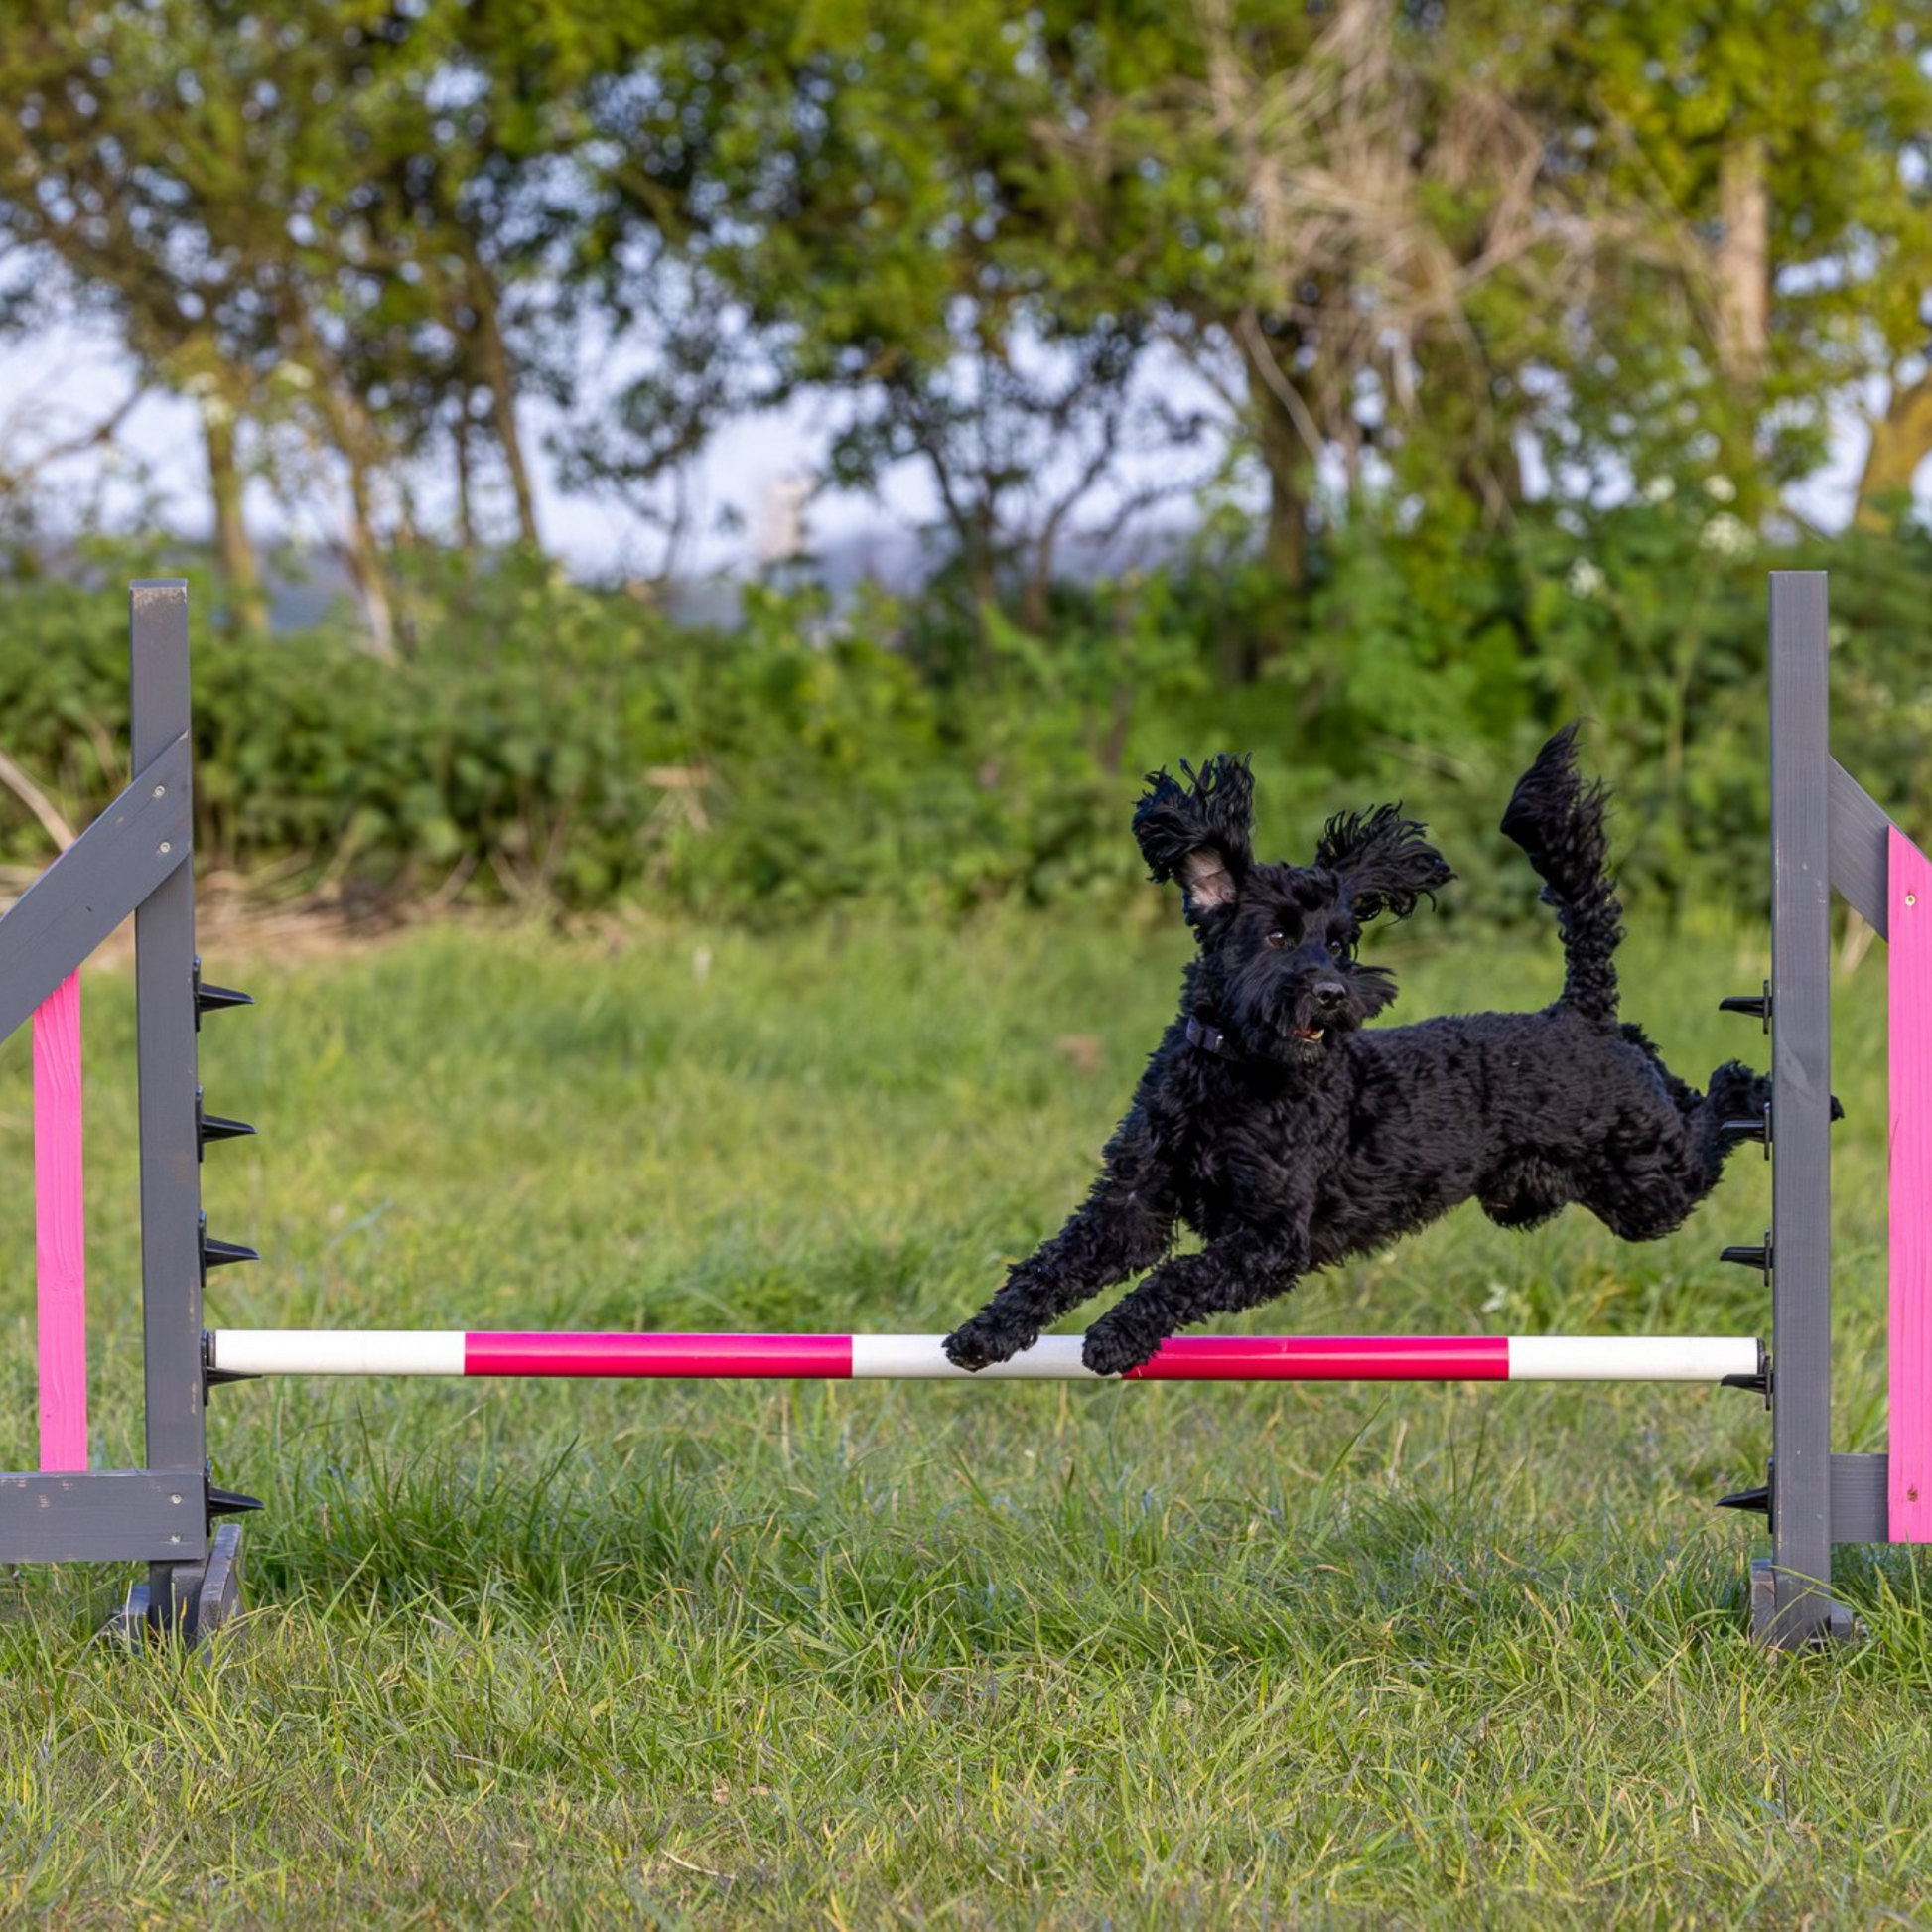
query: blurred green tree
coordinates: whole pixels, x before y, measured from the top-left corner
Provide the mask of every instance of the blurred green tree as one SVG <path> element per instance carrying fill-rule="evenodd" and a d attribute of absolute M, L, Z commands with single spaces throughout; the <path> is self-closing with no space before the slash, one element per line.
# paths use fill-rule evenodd
<path fill-rule="evenodd" d="M 216 553 L 238 612 L 259 621 L 258 577 L 241 518 L 241 426 L 257 430 L 257 461 L 289 469 L 294 448 L 341 462 L 347 483 L 346 556 L 382 650 L 395 635 L 384 548 L 412 525 L 399 468 L 441 430 L 457 444 L 461 530 L 474 539 L 469 455 L 479 432 L 492 439 L 508 477 L 518 537 L 533 547 L 538 534 L 516 404 L 528 364 L 508 313 L 548 266 L 561 218 L 545 194 L 541 115 L 501 112 L 504 66 L 484 67 L 471 54 L 469 10 L 453 2 L 410 9 L 302 0 L 267 13 L 231 0 L 87 0 L 59 14 L 21 7 L 5 41 L 18 109 L 0 130 L 0 222 L 14 239 L 46 248 L 111 313 L 150 379 L 200 401 L 216 517 Z M 314 482 L 298 459 L 288 488 Z"/>
<path fill-rule="evenodd" d="M 1898 475 L 1898 448 L 1932 429 L 1914 416 L 1912 374 L 1922 373 L 1932 285 L 1932 8 L 1923 0 L 1759 0 L 1722 7 L 1705 0 L 1614 0 L 1561 11 L 1537 109 L 1563 174 L 1591 184 L 1590 198 L 1614 244 L 1600 252 L 1587 303 L 1570 320 L 1571 351 L 1552 367 L 1566 394 L 1552 458 L 1577 463 L 1593 483 L 1663 477 L 1687 485 L 1715 473 L 1725 480 L 1737 514 L 1751 521 L 1824 459 L 1835 413 L 1867 401 L 1874 385 L 1890 387 L 1863 493 L 1867 498 Z M 1906 479 L 1925 446 L 1903 462 Z"/>
<path fill-rule="evenodd" d="M 0 0 L 15 113 L 0 128 L 0 233 L 53 255 L 112 316 L 148 375 L 201 401 L 220 559 L 238 612 L 260 612 L 240 500 L 250 465 L 294 491 L 339 465 L 348 495 L 345 548 L 380 640 L 394 633 L 388 551 L 422 531 L 421 483 L 451 474 L 458 544 L 483 541 L 491 482 L 521 545 L 540 540 L 519 403 L 540 390 L 563 406 L 566 475 L 642 498 L 724 422 L 807 389 L 829 401 L 836 481 L 868 488 L 900 464 L 924 466 L 968 601 L 1044 627 L 1070 525 L 1204 480 L 1175 450 L 1224 432 L 1259 485 L 1248 641 L 1222 662 L 1251 675 L 1307 624 L 1346 553 L 1451 577 L 1477 558 L 1483 635 L 1528 640 L 1527 550 L 1510 536 L 1534 494 L 1595 504 L 1650 484 L 1723 486 L 1746 526 L 1821 459 L 1832 409 L 1868 402 L 1876 429 L 1861 495 L 1868 516 L 1896 497 L 1932 435 L 1925 362 L 1932 0 L 1625 0 L 1524 11 L 1498 0 L 1446 8 L 1402 0 L 1123 0 L 1014 12 L 976 0 L 724 0 L 707 8 L 634 0 L 584 11 L 557 0 L 81 0 L 62 12 Z M 1172 357 L 1183 356 L 1220 407 L 1177 404 Z M 1470 603 L 1412 575 L 1420 610 Z"/>

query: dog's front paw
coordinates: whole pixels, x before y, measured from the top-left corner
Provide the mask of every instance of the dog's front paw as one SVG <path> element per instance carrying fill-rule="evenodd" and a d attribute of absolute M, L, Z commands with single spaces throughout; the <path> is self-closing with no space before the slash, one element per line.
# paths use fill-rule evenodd
<path fill-rule="evenodd" d="M 1111 1314 L 1100 1317 L 1084 1334 L 1081 1358 L 1085 1367 L 1095 1374 L 1109 1376 L 1121 1375 L 1144 1365 L 1158 1352 L 1164 1337 L 1157 1333 L 1145 1334 Z"/>
<path fill-rule="evenodd" d="M 1037 1340 L 1037 1332 L 1000 1320 L 986 1311 L 968 1320 L 942 1340 L 942 1348 L 948 1359 L 958 1368 L 974 1372 L 1007 1360 Z"/>

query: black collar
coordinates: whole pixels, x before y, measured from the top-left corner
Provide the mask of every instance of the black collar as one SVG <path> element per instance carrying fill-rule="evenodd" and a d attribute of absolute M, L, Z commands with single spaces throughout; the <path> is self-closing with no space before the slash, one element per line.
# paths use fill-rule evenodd
<path fill-rule="evenodd" d="M 1185 1037 L 1190 1045 L 1236 1065 L 1282 1077 L 1288 1077 L 1295 1069 L 1292 1063 L 1247 1052 L 1240 1048 L 1226 1031 L 1194 1015 L 1189 1015 L 1184 1023 Z"/>
<path fill-rule="evenodd" d="M 1199 1049 L 1239 1063 L 1255 1064 L 1247 1054 L 1243 1053 L 1230 1042 L 1224 1031 L 1190 1015 L 1186 1020 L 1185 1033 L 1189 1044 Z"/>

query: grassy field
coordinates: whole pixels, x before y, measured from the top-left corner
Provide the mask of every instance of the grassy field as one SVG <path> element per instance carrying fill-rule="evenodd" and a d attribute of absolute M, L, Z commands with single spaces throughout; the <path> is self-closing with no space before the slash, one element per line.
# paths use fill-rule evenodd
<path fill-rule="evenodd" d="M 125 1657 L 89 1640 L 133 1574 L 79 1567 L 0 1573 L 0 1920 L 81 1925 L 175 1920 L 1023 1925 L 1924 1923 L 1932 1890 L 1932 1640 L 1912 1564 L 1843 1558 L 1871 1639 L 1855 1653 L 1772 1661 L 1745 1642 L 1739 1591 L 1756 1525 L 1710 1504 L 1763 1476 L 1766 1418 L 1750 1396 L 1715 1389 L 286 1383 L 215 1393 L 215 1479 L 268 1501 L 249 1525 L 249 1611 L 207 1658 Z M 1071 919 L 905 932 L 882 924 L 562 943 L 510 932 L 426 931 L 355 954 L 208 966 L 263 1000 L 202 1036 L 209 1108 L 259 1122 L 262 1139 L 208 1152 L 209 1227 L 267 1256 L 210 1284 L 213 1324 L 944 1329 L 1075 1201 L 1170 1003 L 1180 935 Z M 1714 1257 L 1766 1225 L 1767 1170 L 1751 1151 L 1687 1233 L 1628 1248 L 1580 1215 L 1514 1238 L 1465 1209 L 1421 1238 L 1258 1313 L 1255 1330 L 1754 1332 L 1767 1322 L 1757 1279 Z M 1840 1002 L 1840 1449 L 1883 1447 L 1882 978 L 1870 962 Z M 103 1461 L 138 1442 L 129 982 L 107 969 L 88 980 L 95 1440 Z M 1762 977 L 1761 937 L 1720 931 L 1627 953 L 1628 1005 L 1690 1075 L 1764 1042 L 1714 1003 Z M 0 1228 L 0 1467 L 34 1461 L 26 1039 L 0 1050 L 0 1149 L 15 1208 Z M 1549 997 L 1555 949 L 1434 951 L 1423 920 L 1392 944 L 1408 1015 Z"/>

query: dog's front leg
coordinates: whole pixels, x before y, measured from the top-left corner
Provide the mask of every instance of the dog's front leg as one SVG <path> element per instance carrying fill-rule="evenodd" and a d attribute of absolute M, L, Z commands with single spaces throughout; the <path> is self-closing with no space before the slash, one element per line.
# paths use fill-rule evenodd
<path fill-rule="evenodd" d="M 1289 1291 L 1309 1264 L 1309 1240 L 1305 1222 L 1260 1232 L 1250 1228 L 1224 1235 L 1197 1253 L 1170 1259 L 1086 1330 L 1082 1354 L 1085 1366 L 1097 1374 L 1120 1375 L 1149 1361 L 1165 1340 L 1186 1324 L 1218 1312 L 1236 1311 Z"/>
<path fill-rule="evenodd" d="M 955 1366 L 975 1370 L 1003 1361 L 1031 1346 L 1044 1329 L 1100 1288 L 1122 1281 L 1159 1261 L 1172 1247 L 1174 1212 L 1162 1191 L 1150 1184 L 1131 1185 L 1125 1176 L 1110 1173 L 1101 1175 L 1084 1203 L 1058 1232 L 1027 1259 L 1013 1266 L 1004 1285 L 981 1311 L 944 1339 L 944 1350 Z"/>

